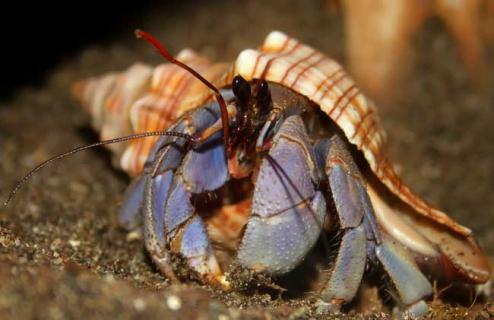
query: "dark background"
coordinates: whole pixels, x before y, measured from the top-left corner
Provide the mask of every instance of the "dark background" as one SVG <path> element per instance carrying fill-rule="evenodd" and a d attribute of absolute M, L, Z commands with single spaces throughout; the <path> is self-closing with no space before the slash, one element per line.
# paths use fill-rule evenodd
<path fill-rule="evenodd" d="M 34 2 L 14 1 L 9 3 L 9 8 L 3 6 L 0 21 L 1 43 L 0 69 L 1 75 L 0 98 L 9 98 L 18 87 L 24 85 L 32 85 L 39 86 L 42 82 L 45 75 L 60 61 L 81 50 L 84 46 L 110 42 L 119 34 L 126 32 L 132 34 L 133 29 L 141 24 L 147 13 L 157 7 L 173 7 L 178 5 L 179 1 L 164 1 L 160 2 L 151 0 L 120 2 L 87 0 L 89 1 L 65 1 L 58 3 L 32 1 Z"/>

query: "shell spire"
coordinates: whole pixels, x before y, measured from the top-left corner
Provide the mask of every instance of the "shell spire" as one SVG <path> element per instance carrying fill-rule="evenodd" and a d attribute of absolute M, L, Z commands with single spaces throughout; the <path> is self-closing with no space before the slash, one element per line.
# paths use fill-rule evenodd
<path fill-rule="evenodd" d="M 211 91 L 186 71 L 177 66 L 167 63 L 159 65 L 154 68 L 138 63 L 121 73 L 113 73 L 100 77 L 90 79 L 76 83 L 73 89 L 75 95 L 92 116 L 93 127 L 100 132 L 100 139 L 104 140 L 131 133 L 140 133 L 148 131 L 159 131 L 165 129 L 185 112 L 202 104 L 211 98 Z M 157 137 L 133 141 L 112 148 L 117 159 L 117 166 L 133 176 L 139 174 L 150 151 Z M 184 49 L 177 55 L 177 59 L 194 68 L 208 80 L 215 84 L 225 73 L 227 64 L 213 63 L 206 58 L 189 49 Z"/>

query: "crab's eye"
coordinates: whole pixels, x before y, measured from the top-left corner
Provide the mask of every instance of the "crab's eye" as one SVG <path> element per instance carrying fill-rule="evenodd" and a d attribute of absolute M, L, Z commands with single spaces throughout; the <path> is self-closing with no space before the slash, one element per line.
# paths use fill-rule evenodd
<path fill-rule="evenodd" d="M 242 104 L 247 104 L 247 103 L 251 96 L 251 89 L 249 83 L 242 77 L 238 75 L 236 76 L 235 76 L 232 82 L 232 89 L 234 94 L 239 100 Z"/>
<path fill-rule="evenodd" d="M 268 83 L 264 80 L 262 80 L 258 85 L 258 91 L 257 89 L 256 99 L 258 103 L 258 104 L 262 109 L 266 109 L 269 106 L 270 102 L 270 93 Z"/>

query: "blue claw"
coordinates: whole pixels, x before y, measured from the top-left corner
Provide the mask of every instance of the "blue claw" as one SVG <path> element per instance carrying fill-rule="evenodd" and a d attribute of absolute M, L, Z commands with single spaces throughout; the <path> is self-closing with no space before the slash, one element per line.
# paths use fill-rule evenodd
<path fill-rule="evenodd" d="M 269 154 L 262 162 L 255 186 L 250 218 L 236 259 L 243 265 L 257 270 L 275 274 L 288 272 L 299 264 L 318 238 L 326 211 L 326 204 L 322 194 L 314 190 L 314 164 L 313 155 L 302 120 L 299 116 L 292 116 L 285 121 L 274 138 L 274 142 Z"/>
<path fill-rule="evenodd" d="M 323 220 L 326 213 L 326 204 L 324 198 L 321 193 L 317 192 L 310 204 L 306 203 L 285 210 L 276 215 L 268 217 L 252 216 L 247 226 L 241 246 L 238 252 L 237 259 L 241 264 L 254 270 L 274 274 L 282 274 L 290 271 L 294 268 L 301 262 L 315 242 L 319 237 Z"/>
<path fill-rule="evenodd" d="M 314 169 L 313 157 L 306 132 L 299 130 L 294 130 L 294 127 L 301 126 L 303 129 L 303 122 L 299 116 L 292 116 L 285 121 L 274 139 L 274 144 L 270 151 L 268 156 L 262 162 L 256 182 L 252 207 L 252 214 L 266 217 L 276 214 L 302 202 L 313 198 L 315 193 L 314 183 L 317 181 L 317 176 L 313 175 Z"/>

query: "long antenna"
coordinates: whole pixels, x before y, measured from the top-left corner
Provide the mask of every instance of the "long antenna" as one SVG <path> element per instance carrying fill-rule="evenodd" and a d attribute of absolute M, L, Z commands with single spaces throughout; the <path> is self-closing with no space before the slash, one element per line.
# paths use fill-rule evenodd
<path fill-rule="evenodd" d="M 87 145 L 77 147 L 64 153 L 57 155 L 43 162 L 30 171 L 22 178 L 18 182 L 12 190 L 11 190 L 7 199 L 4 203 L 4 206 L 8 206 L 8 205 L 14 197 L 20 188 L 38 171 L 54 162 L 77 153 L 88 149 L 105 145 L 124 142 L 126 141 L 156 136 L 172 136 L 182 138 L 191 144 L 195 144 L 196 140 L 191 136 L 187 134 L 179 132 L 165 131 L 153 131 L 147 132 L 134 134 L 98 142 Z"/>
<path fill-rule="evenodd" d="M 188 71 L 199 80 L 215 93 L 215 96 L 220 106 L 221 114 L 221 119 L 223 130 L 224 144 L 228 154 L 229 152 L 229 136 L 228 113 L 226 103 L 224 99 L 220 93 L 219 89 L 193 69 L 185 64 L 175 59 L 163 45 L 156 39 L 152 36 L 146 32 L 139 29 L 135 30 L 135 34 L 137 38 L 141 38 L 147 41 L 153 45 L 165 59 L 174 64 Z"/>

